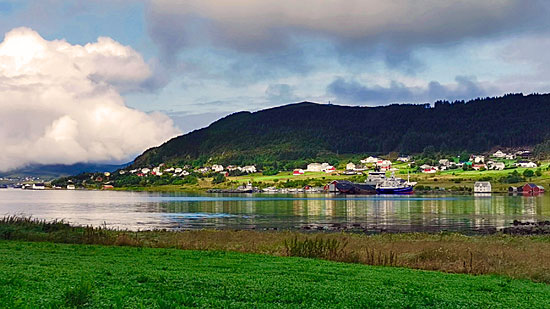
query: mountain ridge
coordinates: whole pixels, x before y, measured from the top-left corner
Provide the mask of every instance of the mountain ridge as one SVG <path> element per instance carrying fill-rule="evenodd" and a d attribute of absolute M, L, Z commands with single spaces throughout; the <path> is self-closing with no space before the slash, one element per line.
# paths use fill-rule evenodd
<path fill-rule="evenodd" d="M 532 94 L 526 96 L 520 93 L 490 98 L 480 98 L 467 101 L 436 101 L 433 106 L 429 104 L 396 104 L 372 107 L 345 106 L 307 102 L 295 103 L 253 112 L 238 112 L 219 119 L 209 126 L 172 139 L 157 147 L 149 149 L 135 159 L 134 166 L 153 165 L 168 162 L 182 163 L 213 158 L 220 163 L 234 164 L 258 161 L 292 160 L 318 157 L 334 154 L 383 153 L 394 151 L 405 153 L 418 153 L 432 145 L 436 150 L 453 151 L 486 151 L 497 146 L 506 147 L 531 147 L 543 142 L 550 134 L 550 122 L 545 120 L 550 113 L 550 94 Z"/>

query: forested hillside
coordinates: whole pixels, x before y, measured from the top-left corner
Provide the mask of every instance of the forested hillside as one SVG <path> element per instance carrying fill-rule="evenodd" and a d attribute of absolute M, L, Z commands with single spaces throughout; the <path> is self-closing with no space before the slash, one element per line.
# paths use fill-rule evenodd
<path fill-rule="evenodd" d="M 355 107 L 319 104 L 305 102 L 254 112 L 239 112 L 221 119 L 207 127 L 173 139 L 158 147 L 150 149 L 136 159 L 136 166 L 150 165 L 166 162 L 187 163 L 197 159 L 202 160 L 213 158 L 221 164 L 236 164 L 253 161 L 290 160 L 317 158 L 333 154 L 384 153 L 395 151 L 408 154 L 421 152 L 428 146 L 434 146 L 435 150 L 483 152 L 495 147 L 517 147 L 534 146 L 545 141 L 550 133 L 550 95 L 532 95 L 514 94 L 501 97 L 452 102 L 438 101 L 433 106 L 406 104 L 377 107 Z"/>

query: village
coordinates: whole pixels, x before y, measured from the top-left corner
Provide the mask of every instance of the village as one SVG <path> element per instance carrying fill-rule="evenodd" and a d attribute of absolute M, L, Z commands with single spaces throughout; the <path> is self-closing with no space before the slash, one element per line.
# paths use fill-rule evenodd
<path fill-rule="evenodd" d="M 519 150 L 512 152 L 498 150 L 491 153 L 456 156 L 430 158 L 420 155 L 415 156 L 405 155 L 368 156 L 362 159 L 355 158 L 343 159 L 333 165 L 327 162 L 310 162 L 299 168 L 288 170 L 275 170 L 259 165 L 234 165 L 208 164 L 196 167 L 189 165 L 179 166 L 167 163 L 152 167 L 137 167 L 118 170 L 112 174 L 108 172 L 91 174 L 85 176 L 65 178 L 61 181 L 52 182 L 51 188 L 58 189 L 92 188 L 99 189 L 160 190 L 205 190 L 216 193 L 251 193 L 255 192 L 276 193 L 318 193 L 327 191 L 327 185 L 334 181 L 347 181 L 364 182 L 372 172 L 411 178 L 419 185 L 414 189 L 418 192 L 429 191 L 459 191 L 479 193 L 502 192 L 511 192 L 515 193 L 530 192 L 542 193 L 545 189 L 541 183 L 536 184 L 531 181 L 538 178 L 546 184 L 549 180 L 542 175 L 548 170 L 548 164 L 534 161 L 529 150 Z"/>

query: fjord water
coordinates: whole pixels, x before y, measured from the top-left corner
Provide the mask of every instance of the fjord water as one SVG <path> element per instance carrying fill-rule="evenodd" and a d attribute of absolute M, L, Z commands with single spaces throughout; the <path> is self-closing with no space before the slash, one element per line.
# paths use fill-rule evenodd
<path fill-rule="evenodd" d="M 331 230 L 350 229 L 370 232 L 389 231 L 430 231 L 457 231 L 469 233 L 476 233 L 510 226 L 514 220 L 532 222 L 550 220 L 550 198 L 545 196 L 510 196 L 506 195 L 462 196 L 443 195 L 377 196 L 299 195 L 271 195 L 265 194 L 231 195 L 172 193 L 119 192 L 113 191 L 33 191 L 6 189 L 0 191 L 0 216 L 14 215 L 49 220 L 61 219 L 74 225 L 90 225 L 132 230 L 169 229 L 173 230 L 213 228 L 220 229 L 314 229 Z"/>

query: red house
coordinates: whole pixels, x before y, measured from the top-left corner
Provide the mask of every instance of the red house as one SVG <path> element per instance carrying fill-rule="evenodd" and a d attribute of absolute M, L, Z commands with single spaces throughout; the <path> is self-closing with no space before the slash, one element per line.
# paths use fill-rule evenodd
<path fill-rule="evenodd" d="M 521 191 L 525 194 L 536 194 L 543 193 L 544 191 L 544 187 L 536 185 L 537 184 L 532 183 L 528 183 L 523 186 L 523 191 Z"/>

